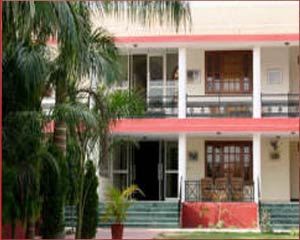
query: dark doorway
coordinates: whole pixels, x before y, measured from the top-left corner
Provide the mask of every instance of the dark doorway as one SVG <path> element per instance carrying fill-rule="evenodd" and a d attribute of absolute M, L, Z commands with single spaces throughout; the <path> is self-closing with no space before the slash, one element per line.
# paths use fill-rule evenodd
<path fill-rule="evenodd" d="M 136 196 L 137 199 L 142 200 L 159 200 L 159 185 L 158 174 L 159 152 L 159 142 L 151 141 L 145 142 L 139 142 L 139 146 L 135 150 L 134 155 L 135 175 L 135 179 L 134 183 L 138 185 L 140 189 L 144 192 L 145 196 Z"/>

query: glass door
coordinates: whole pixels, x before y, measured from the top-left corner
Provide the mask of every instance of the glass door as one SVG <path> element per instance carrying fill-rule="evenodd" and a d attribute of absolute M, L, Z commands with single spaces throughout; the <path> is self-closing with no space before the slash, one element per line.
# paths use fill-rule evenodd
<path fill-rule="evenodd" d="M 130 144 L 126 143 L 122 143 L 117 146 L 116 146 L 114 150 L 113 163 L 113 172 L 112 170 L 113 178 L 113 186 L 119 189 L 123 189 L 129 186 L 131 181 L 129 173 L 130 164 L 131 152 Z"/>
<path fill-rule="evenodd" d="M 178 146 L 177 142 L 173 141 L 169 141 L 165 142 L 165 171 L 165 198 L 168 199 L 177 199 L 178 195 Z"/>

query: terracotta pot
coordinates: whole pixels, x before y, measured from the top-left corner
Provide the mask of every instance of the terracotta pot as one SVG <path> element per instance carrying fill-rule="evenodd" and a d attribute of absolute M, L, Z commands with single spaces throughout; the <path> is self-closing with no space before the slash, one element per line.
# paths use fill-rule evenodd
<path fill-rule="evenodd" d="M 112 224 L 111 227 L 112 239 L 121 239 L 123 238 L 123 234 L 124 224 Z"/>

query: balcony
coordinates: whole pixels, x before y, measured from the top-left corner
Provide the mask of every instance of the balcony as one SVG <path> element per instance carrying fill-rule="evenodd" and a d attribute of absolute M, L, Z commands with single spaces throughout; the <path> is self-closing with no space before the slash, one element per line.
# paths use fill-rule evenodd
<path fill-rule="evenodd" d="M 187 95 L 187 116 L 190 117 L 252 117 L 252 95 Z"/>
<path fill-rule="evenodd" d="M 178 113 L 178 97 L 173 95 L 169 96 L 156 96 L 148 97 L 147 102 L 147 109 L 146 116 L 157 117 L 177 117 Z"/>
<path fill-rule="evenodd" d="M 220 118 L 224 117 L 231 118 L 252 118 L 253 103 L 253 99 L 252 95 L 241 94 L 239 95 L 220 95 L 222 94 L 214 95 L 210 94 L 208 95 L 187 95 L 186 100 L 187 117 Z M 263 93 L 261 97 L 262 105 L 262 117 L 299 117 L 298 110 L 299 94 L 281 94 Z M 169 96 L 156 96 L 148 97 L 147 103 L 148 103 L 146 116 L 155 117 L 177 117 L 178 111 L 178 97 L 174 95 Z"/>
<path fill-rule="evenodd" d="M 281 94 L 263 93 L 261 98 L 262 104 L 262 117 L 299 117 L 299 111 L 298 107 L 299 103 L 299 94 Z"/>

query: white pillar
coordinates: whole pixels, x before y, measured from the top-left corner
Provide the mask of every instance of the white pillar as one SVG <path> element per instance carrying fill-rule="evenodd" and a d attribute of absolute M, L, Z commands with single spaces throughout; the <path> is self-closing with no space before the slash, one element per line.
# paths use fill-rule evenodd
<path fill-rule="evenodd" d="M 183 203 L 185 199 L 185 189 L 186 171 L 186 136 L 185 134 L 181 134 L 179 135 L 178 148 L 178 195 L 180 198 L 179 194 L 181 190 L 181 199 Z"/>
<path fill-rule="evenodd" d="M 254 199 L 257 204 L 260 199 L 261 195 L 262 192 L 261 191 L 262 188 L 261 183 L 261 135 L 259 134 L 254 134 L 253 137 L 253 173 L 254 191 Z"/>
<path fill-rule="evenodd" d="M 259 47 L 254 47 L 253 50 L 253 118 L 261 118 L 261 48 Z"/>
<path fill-rule="evenodd" d="M 186 52 L 186 48 L 179 48 L 178 61 L 178 74 L 179 78 L 178 83 L 178 118 L 186 118 L 186 90 L 187 66 L 186 68 L 187 61 Z"/>

